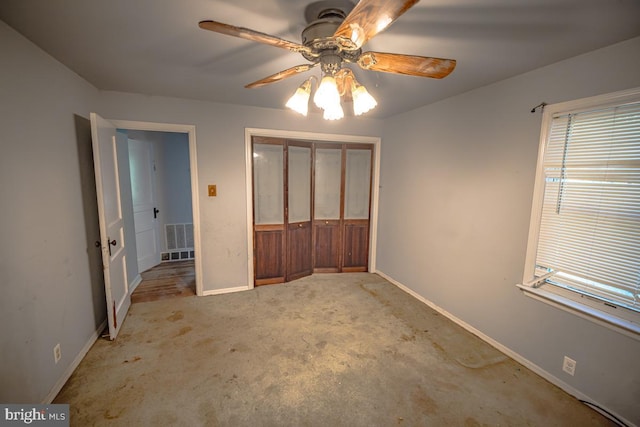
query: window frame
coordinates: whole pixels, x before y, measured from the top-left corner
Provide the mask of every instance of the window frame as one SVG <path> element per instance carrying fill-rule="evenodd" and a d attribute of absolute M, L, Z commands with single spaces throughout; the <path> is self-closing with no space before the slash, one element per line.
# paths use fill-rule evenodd
<path fill-rule="evenodd" d="M 547 282 L 543 277 L 535 277 L 535 268 L 544 200 L 545 184 L 544 162 L 548 138 L 550 133 L 553 119 L 557 114 L 577 113 L 597 108 L 606 108 L 632 102 L 640 102 L 640 87 L 627 90 L 544 106 L 538 153 L 533 197 L 525 262 L 522 284 L 516 286 L 528 296 L 617 331 L 640 341 L 640 313 L 624 307 L 617 307 L 583 293 L 566 289 Z"/>

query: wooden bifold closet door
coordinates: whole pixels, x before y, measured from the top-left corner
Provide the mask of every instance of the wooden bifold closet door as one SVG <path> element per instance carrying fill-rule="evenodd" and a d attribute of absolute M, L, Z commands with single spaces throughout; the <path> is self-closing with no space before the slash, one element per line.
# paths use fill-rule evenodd
<path fill-rule="evenodd" d="M 284 282 L 286 269 L 285 258 L 285 247 L 286 243 L 285 224 L 284 179 L 285 166 L 284 161 L 284 148 L 283 141 L 273 140 L 269 141 L 254 137 L 253 142 L 253 172 L 254 240 L 254 253 L 255 285 Z"/>
<path fill-rule="evenodd" d="M 253 158 L 254 254 L 255 285 L 286 282 L 318 272 L 367 271 L 368 264 L 371 173 L 373 146 L 368 144 L 315 143 L 307 141 L 297 141 L 279 138 L 253 136 L 252 140 Z"/>
<path fill-rule="evenodd" d="M 285 281 L 291 281 L 311 274 L 313 270 L 312 261 L 311 207 L 312 174 L 311 159 L 312 149 L 310 143 L 288 141 L 286 153 L 287 163 L 287 180 L 285 188 L 287 195 L 287 205 L 285 209 L 285 220 L 287 224 L 286 257 L 286 268 Z"/>
<path fill-rule="evenodd" d="M 346 146 L 344 150 L 345 173 L 343 174 L 344 186 L 343 195 L 344 199 L 343 220 L 343 248 L 342 271 L 367 271 L 369 247 L 370 204 L 371 182 L 372 150 L 357 146 Z"/>

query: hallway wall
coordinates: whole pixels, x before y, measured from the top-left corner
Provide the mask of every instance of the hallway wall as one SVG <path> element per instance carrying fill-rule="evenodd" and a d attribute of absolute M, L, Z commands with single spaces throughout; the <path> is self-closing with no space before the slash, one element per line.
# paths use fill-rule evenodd
<path fill-rule="evenodd" d="M 164 218 L 165 222 L 170 224 L 193 223 L 190 167 L 189 160 L 189 154 L 188 135 L 177 133 L 163 133 L 160 144 L 162 151 L 162 155 L 160 181 L 166 201 L 164 204 Z"/>
<path fill-rule="evenodd" d="M 150 142 L 153 147 L 153 159 L 155 170 L 155 178 L 156 206 L 159 211 L 157 215 L 160 252 L 167 252 L 167 244 L 164 232 L 166 224 L 193 224 L 190 160 L 188 134 L 172 132 L 125 130 L 130 139 Z"/>

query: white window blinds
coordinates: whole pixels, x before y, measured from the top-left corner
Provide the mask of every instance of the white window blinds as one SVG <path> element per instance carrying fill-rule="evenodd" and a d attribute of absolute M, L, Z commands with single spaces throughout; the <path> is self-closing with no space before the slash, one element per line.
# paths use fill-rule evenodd
<path fill-rule="evenodd" d="M 608 304 L 640 312 L 640 102 L 553 116 L 543 157 L 544 189 L 535 260 L 535 278 L 553 273 L 546 279 L 548 283 L 597 298 Z"/>

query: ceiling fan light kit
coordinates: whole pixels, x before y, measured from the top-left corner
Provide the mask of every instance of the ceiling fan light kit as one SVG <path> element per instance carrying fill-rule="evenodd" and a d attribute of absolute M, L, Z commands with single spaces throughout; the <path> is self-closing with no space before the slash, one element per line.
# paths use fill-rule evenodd
<path fill-rule="evenodd" d="M 377 101 L 369 93 L 365 87 L 361 85 L 357 86 L 354 85 L 354 87 L 352 90 L 352 94 L 354 109 L 354 114 L 359 115 L 363 114 L 369 111 L 377 106 Z"/>
<path fill-rule="evenodd" d="M 333 76 L 329 75 L 324 76 L 314 96 L 313 101 L 316 106 L 324 111 L 323 117 L 328 120 L 336 120 L 344 117 L 344 111 L 340 103 L 341 98 L 350 96 L 353 102 L 353 107 L 354 115 L 360 115 L 369 111 L 377 106 L 377 102 L 374 98 L 363 85 L 359 84 L 351 70 L 347 68 L 343 68 Z M 287 101 L 286 107 L 305 116 L 308 114 L 308 106 L 311 95 L 313 81 L 317 81 L 314 75 L 305 80 L 303 83 Z"/>
<path fill-rule="evenodd" d="M 311 78 L 307 79 L 301 86 L 297 88 L 295 92 L 288 100 L 285 106 L 303 115 L 303 116 L 307 116 L 308 112 L 308 105 L 311 92 Z"/>
<path fill-rule="evenodd" d="M 322 0 L 309 4 L 304 11 L 308 26 L 302 31 L 302 45 L 257 31 L 209 20 L 199 22 L 200 28 L 223 34 L 255 41 L 299 53 L 311 63 L 295 66 L 249 84 L 244 87 L 253 88 L 276 82 L 307 71 L 320 64 L 322 77 L 313 99 L 315 104 L 323 110 L 323 117 L 329 121 L 344 118 L 344 112 L 340 102 L 341 98 L 353 100 L 354 115 L 360 115 L 376 107 L 377 102 L 368 92 L 365 87 L 357 82 L 352 70 L 343 64 L 352 63 L 366 70 L 440 79 L 450 74 L 456 66 L 455 60 L 401 54 L 377 52 L 362 52 L 362 46 L 374 36 L 387 28 L 399 17 L 419 1 L 417 0 L 360 0 L 355 6 L 350 0 Z M 305 116 L 308 112 L 308 104 L 311 94 L 313 77 L 306 80 L 287 101 L 286 106 Z"/>

